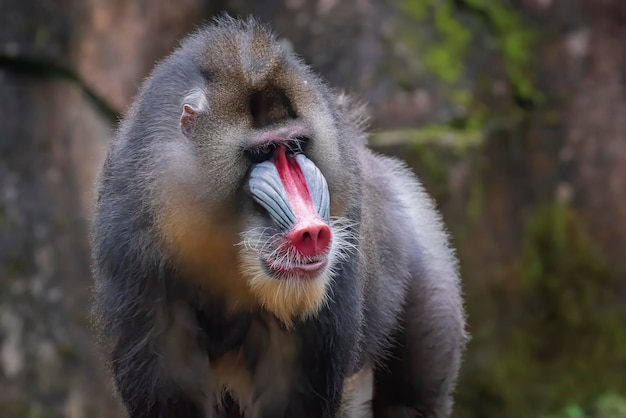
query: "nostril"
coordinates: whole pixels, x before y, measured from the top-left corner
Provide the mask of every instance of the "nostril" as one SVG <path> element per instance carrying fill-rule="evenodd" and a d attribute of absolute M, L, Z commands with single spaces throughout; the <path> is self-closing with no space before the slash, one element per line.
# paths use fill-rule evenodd
<path fill-rule="evenodd" d="M 331 235 L 329 226 L 323 225 L 322 227 L 318 229 L 317 234 L 317 244 L 320 249 L 320 251 L 325 251 L 330 243 L 330 239 Z"/>
<path fill-rule="evenodd" d="M 323 254 L 327 250 L 330 243 L 331 233 L 330 228 L 325 224 L 314 224 L 301 227 L 296 227 L 289 235 L 289 239 L 297 250 L 304 256 L 315 256 Z"/>

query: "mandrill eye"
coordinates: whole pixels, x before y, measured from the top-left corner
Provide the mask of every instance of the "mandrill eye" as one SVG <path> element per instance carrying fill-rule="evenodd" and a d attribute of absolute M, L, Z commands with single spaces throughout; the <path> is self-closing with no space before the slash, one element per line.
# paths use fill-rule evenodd
<path fill-rule="evenodd" d="M 277 145 L 273 143 L 268 143 L 244 150 L 246 156 L 252 163 L 257 164 L 269 160 L 276 149 Z"/>

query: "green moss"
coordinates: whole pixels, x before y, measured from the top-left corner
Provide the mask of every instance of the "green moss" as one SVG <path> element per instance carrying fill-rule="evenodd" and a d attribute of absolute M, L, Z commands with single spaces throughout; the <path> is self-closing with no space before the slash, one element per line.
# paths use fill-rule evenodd
<path fill-rule="evenodd" d="M 540 93 L 534 86 L 531 73 L 533 48 L 537 38 L 537 32 L 527 27 L 518 14 L 502 0 L 462 0 L 462 2 L 477 14 L 484 18 L 493 36 L 492 40 L 494 45 L 499 52 L 508 78 L 515 90 L 516 95 L 521 98 L 533 102 L 539 102 L 542 98 Z"/>
<path fill-rule="evenodd" d="M 598 418 L 626 418 L 626 396 L 622 396 L 615 393 L 607 393 L 598 399 L 595 404 L 595 416 Z"/>
<path fill-rule="evenodd" d="M 524 229 L 520 256 L 503 275 L 500 286 L 493 288 L 493 316 L 490 323 L 482 326 L 492 328 L 499 339 L 489 337 L 480 339 L 481 332 L 475 334 L 476 351 L 482 353 L 491 353 L 488 363 L 470 366 L 473 375 L 465 376 L 465 389 L 474 392 L 465 396 L 478 403 L 477 390 L 487 390 L 491 405 L 481 405 L 482 409 L 498 411 L 497 415 L 509 418 L 520 418 L 557 411 L 568 403 L 574 406 L 564 413 L 573 418 L 579 407 L 587 411 L 599 396 L 611 390 L 626 393 L 626 380 L 619 366 L 626 364 L 626 330 L 623 325 L 626 313 L 617 293 L 618 283 L 617 279 L 587 233 L 575 209 L 565 205 L 552 203 L 535 210 L 529 217 Z M 478 413 L 465 412 L 464 416 L 479 416 Z"/>
<path fill-rule="evenodd" d="M 446 83 L 453 83 L 459 81 L 464 71 L 464 66 L 463 64 L 468 45 L 471 38 L 471 33 L 454 17 L 452 3 L 447 1 L 445 2 L 438 2 L 433 4 L 434 23 L 439 35 L 439 41 L 430 45 L 426 51 L 424 57 L 424 63 L 428 69 Z"/>
<path fill-rule="evenodd" d="M 569 405 L 557 413 L 543 416 L 542 418 L 626 418 L 626 398 L 614 393 L 608 393 L 598 398 L 592 407 L 586 409 L 576 404 Z"/>
<path fill-rule="evenodd" d="M 450 93 L 450 98 L 452 102 L 463 107 L 466 107 L 470 105 L 472 100 L 472 96 L 471 92 L 467 90 L 463 90 L 459 89 L 460 90 L 455 90 Z"/>
<path fill-rule="evenodd" d="M 524 289 L 543 298 L 543 305 L 551 312 L 542 312 L 542 316 L 558 318 L 560 322 L 564 322 L 571 326 L 579 326 L 588 318 L 587 314 L 596 310 L 602 291 L 613 282 L 608 266 L 594 248 L 590 238 L 586 235 L 574 210 L 565 205 L 553 204 L 539 210 L 530 219 L 527 226 L 523 252 L 525 270 L 522 276 Z"/>
<path fill-rule="evenodd" d="M 483 178 L 475 174 L 470 184 L 469 194 L 467 206 L 467 213 L 470 220 L 474 220 L 478 219 L 483 210 L 485 195 L 485 187 Z"/>
<path fill-rule="evenodd" d="M 495 61 L 499 61 L 510 84 L 515 98 L 520 102 L 538 104 L 544 100 L 533 79 L 533 58 L 534 48 L 538 40 L 538 34 L 506 0 L 402 0 L 400 4 L 405 16 L 412 21 L 412 29 L 400 28 L 398 39 L 409 48 L 415 50 L 424 67 L 442 82 L 441 88 L 445 97 L 464 108 L 471 115 L 475 109 L 470 108 L 472 93 L 460 85 L 467 71 L 466 66 L 468 49 L 472 42 L 483 42 L 486 36 L 487 43 L 496 54 Z M 431 35 L 414 28 L 420 26 L 433 27 L 435 34 Z M 394 79 L 404 80 L 406 85 L 412 83 L 396 69 Z"/>
<path fill-rule="evenodd" d="M 403 11 L 410 17 L 414 19 L 421 20 L 426 18 L 427 14 L 430 4 L 430 0 L 404 0 L 402 4 Z"/>
<path fill-rule="evenodd" d="M 407 0 L 402 2 L 402 8 L 406 16 L 415 21 L 419 22 L 432 21 L 437 32 L 436 38 L 420 44 L 416 39 L 416 34 L 414 30 L 404 32 L 400 37 L 409 47 L 426 49 L 423 53 L 423 62 L 426 68 L 445 83 L 450 84 L 459 81 L 464 71 L 464 59 L 471 37 L 470 31 L 463 26 L 456 17 L 453 2 L 449 0 L 442 1 L 422 0 Z"/>

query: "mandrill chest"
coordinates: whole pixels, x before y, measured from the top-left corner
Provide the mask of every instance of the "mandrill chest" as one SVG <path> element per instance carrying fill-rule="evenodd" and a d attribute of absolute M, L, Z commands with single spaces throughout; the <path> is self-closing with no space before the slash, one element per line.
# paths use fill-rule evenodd
<path fill-rule="evenodd" d="M 224 323 L 221 330 L 210 328 L 216 325 L 200 321 L 208 341 L 220 341 L 221 347 L 206 346 L 209 355 L 210 383 L 212 398 L 220 411 L 217 416 L 230 418 L 272 416 L 282 416 L 299 393 L 306 393 L 312 390 L 304 366 L 306 362 L 301 337 L 296 331 L 287 328 L 273 316 L 267 313 L 258 313 L 254 315 L 243 316 Z M 341 418 L 370 418 L 374 384 L 372 366 L 366 363 L 362 363 L 343 379 L 343 385 L 341 389 L 343 401 Z"/>
<path fill-rule="evenodd" d="M 225 352 L 209 354 L 211 385 L 215 399 L 228 412 L 240 412 L 246 416 L 255 416 L 261 411 L 283 410 L 301 378 L 300 367 L 300 346 L 296 335 L 283 327 L 276 319 L 266 314 L 259 314 L 247 318 L 246 333 L 239 336 L 234 346 Z M 235 404 L 230 406 L 229 401 Z"/>

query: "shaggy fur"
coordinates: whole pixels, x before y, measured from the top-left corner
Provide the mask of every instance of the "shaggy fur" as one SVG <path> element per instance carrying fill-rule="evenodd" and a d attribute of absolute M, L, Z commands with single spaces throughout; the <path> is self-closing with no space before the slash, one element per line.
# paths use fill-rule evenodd
<path fill-rule="evenodd" d="M 298 59 L 283 49 L 268 29 L 255 22 L 223 18 L 188 37 L 174 53 L 158 65 L 144 85 L 120 127 L 101 173 L 92 235 L 97 312 L 103 339 L 111 344 L 111 363 L 117 389 L 132 418 L 227 417 L 239 413 L 248 417 L 448 417 L 465 337 L 464 318 L 456 261 L 436 210 L 414 175 L 395 160 L 376 155 L 366 148 L 362 111 L 345 96 L 333 92 Z M 303 129 L 309 140 L 302 150 L 324 175 L 329 188 L 332 241 L 328 268 L 317 279 L 299 283 L 270 277 L 259 265 L 259 254 L 273 250 L 282 234 L 244 191 L 251 163 L 246 153 L 256 138 L 273 129 Z"/>

